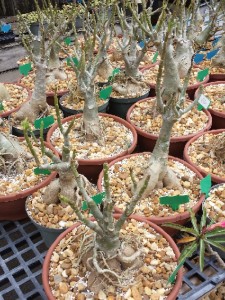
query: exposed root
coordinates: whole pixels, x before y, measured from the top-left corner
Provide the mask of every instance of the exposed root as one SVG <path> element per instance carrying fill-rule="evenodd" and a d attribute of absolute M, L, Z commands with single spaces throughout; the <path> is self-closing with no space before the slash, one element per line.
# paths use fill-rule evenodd
<path fill-rule="evenodd" d="M 109 76 L 111 76 L 113 71 L 113 67 L 111 65 L 109 60 L 107 59 L 109 58 L 105 58 L 101 63 L 98 68 L 97 73 L 103 80 L 104 81 L 108 80 Z"/>
<path fill-rule="evenodd" d="M 50 84 L 56 82 L 56 80 L 65 80 L 67 79 L 67 75 L 62 68 L 55 68 L 50 70 L 49 70 L 46 75 L 46 84 Z"/>
<path fill-rule="evenodd" d="M 46 115 L 48 114 L 48 106 L 46 102 L 44 102 L 44 104 L 40 106 L 41 105 L 33 105 L 35 104 L 30 102 L 32 101 L 27 101 L 29 102 L 24 103 L 21 107 L 14 115 L 14 117 L 15 121 L 19 121 L 19 122 L 24 120 L 27 119 L 28 121 L 29 122 L 33 124 L 36 119 L 38 119 L 39 116 Z"/>
<path fill-rule="evenodd" d="M 223 133 L 222 132 L 221 137 L 219 140 L 215 135 L 215 138 L 213 138 L 212 148 L 213 152 L 217 159 L 223 163 L 225 163 L 225 133 Z"/>

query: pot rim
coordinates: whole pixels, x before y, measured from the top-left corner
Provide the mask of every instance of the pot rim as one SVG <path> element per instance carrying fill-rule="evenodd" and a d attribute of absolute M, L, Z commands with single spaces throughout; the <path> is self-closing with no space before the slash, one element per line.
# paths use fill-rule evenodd
<path fill-rule="evenodd" d="M 130 147 L 122 152 L 113 156 L 107 157 L 108 158 L 96 159 L 77 159 L 79 165 L 100 165 L 104 163 L 105 162 L 110 162 L 118 157 L 120 157 L 133 152 L 137 144 L 137 135 L 136 131 L 133 126 L 126 121 L 116 116 L 104 113 L 100 113 L 97 115 L 104 117 L 108 117 L 112 118 L 120 123 L 121 123 L 131 131 L 133 136 L 133 141 Z M 56 122 L 49 130 L 47 134 L 47 139 L 46 137 L 47 143 L 48 143 L 52 145 L 52 147 L 54 147 L 51 143 L 50 139 L 51 139 L 52 134 L 57 127 L 58 129 L 58 125 Z M 74 118 L 78 118 L 82 117 L 83 114 L 77 114 L 65 118 L 62 120 L 62 124 L 67 122 L 73 119 Z M 60 155 L 62 154 L 60 153 L 56 150 L 59 156 Z"/>

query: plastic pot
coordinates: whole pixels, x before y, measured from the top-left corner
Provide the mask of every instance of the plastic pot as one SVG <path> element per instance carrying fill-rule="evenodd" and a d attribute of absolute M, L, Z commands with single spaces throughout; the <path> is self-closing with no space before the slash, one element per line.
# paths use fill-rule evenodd
<path fill-rule="evenodd" d="M 223 112 L 221 112 L 212 108 L 208 107 L 210 108 L 208 109 L 212 116 L 212 129 L 225 129 L 225 111 Z M 216 81 L 217 82 L 211 82 L 204 84 L 204 87 L 212 85 L 216 85 L 223 84 L 225 85 L 225 81 Z M 199 90 L 199 88 L 195 93 L 195 98 L 197 97 Z M 225 80 L 225 73 L 224 75 L 224 80 Z"/>
<path fill-rule="evenodd" d="M 188 141 L 184 149 L 184 159 L 197 170 L 203 175 L 203 177 L 207 176 L 209 173 L 204 170 L 199 166 L 193 162 L 192 161 L 188 153 L 188 150 L 189 146 L 201 136 L 205 134 L 206 132 L 205 132 L 197 134 L 195 137 L 194 137 Z M 213 174 L 210 174 L 213 182 L 216 183 L 224 183 L 225 181 L 225 177 L 220 177 Z M 214 130 L 207 132 L 207 133 L 214 134 L 218 134 L 225 131 L 224 129 L 217 129 L 219 130 Z"/>
<path fill-rule="evenodd" d="M 153 151 L 155 145 L 159 135 L 148 133 L 133 124 L 130 118 L 131 113 L 132 111 L 135 107 L 136 103 L 132 105 L 128 111 L 127 116 L 127 121 L 131 124 L 133 125 L 137 132 L 138 136 L 138 144 L 140 148 L 141 151 Z M 170 155 L 181 158 L 183 157 L 183 153 L 186 142 L 196 135 L 196 133 L 192 134 L 176 137 L 171 137 L 170 141 L 169 152 Z M 212 122 L 212 118 L 210 114 L 207 110 L 203 110 L 204 112 L 208 117 L 208 122 L 205 128 L 198 132 L 202 132 L 207 131 L 211 128 Z M 138 101 L 138 103 L 143 102 L 150 99 L 151 98 L 149 98 L 142 100 Z"/>
<path fill-rule="evenodd" d="M 21 105 L 9 111 L 0 111 L 0 116 L 1 118 L 6 117 L 7 117 L 11 114 L 15 112 L 20 108 L 22 104 Z M 27 99 L 23 102 L 24 104 L 27 100 L 28 102 L 31 97 L 31 91 L 23 85 L 18 83 L 12 83 L 8 82 L 10 83 L 6 82 L 8 83 L 4 83 L 4 85 L 11 84 L 9 85 L 15 84 L 13 85 L 22 87 L 27 90 L 28 94 L 28 95 Z"/>
<path fill-rule="evenodd" d="M 190 218 L 190 213 L 187 211 L 184 212 L 179 214 L 163 217 L 159 217 L 155 216 L 147 217 L 140 215 L 143 218 L 161 227 L 164 223 L 170 222 L 175 223 L 182 225 L 186 223 Z M 191 165 L 184 161 L 180 159 L 175 157 L 169 156 L 169 159 L 172 159 L 181 163 L 197 174 L 198 178 L 202 180 L 203 177 L 199 171 L 197 170 Z M 116 163 L 129 158 L 132 156 L 136 156 L 138 160 L 138 156 L 148 153 L 146 152 L 142 153 L 137 153 L 118 158 L 113 161 L 109 164 L 109 168 Z M 200 210 L 202 203 L 204 199 L 204 195 L 202 194 L 199 199 L 197 203 L 192 207 L 192 210 L 196 213 Z M 100 192 L 102 190 L 103 172 L 101 172 L 98 179 L 97 186 Z M 172 236 L 178 232 L 176 229 L 165 227 L 163 225 L 163 228 L 166 232 Z M 115 206 L 115 212 L 118 213 L 122 213 L 122 210 L 116 207 L 116 203 Z"/>
<path fill-rule="evenodd" d="M 143 95 L 139 97 L 133 98 L 116 98 L 110 97 L 109 104 L 109 113 L 113 115 L 117 116 L 121 118 L 126 119 L 126 116 L 127 112 L 131 106 L 139 100 L 147 98 L 149 94 L 149 91 Z"/>
<path fill-rule="evenodd" d="M 26 218 L 27 216 L 25 209 L 25 202 L 27 197 L 35 192 L 40 189 L 46 186 L 56 177 L 57 173 L 58 172 L 52 172 L 51 174 L 47 176 L 39 183 L 31 188 L 16 193 L 12 193 L 5 196 L 0 196 L 0 220 L 6 220 L 11 221 L 20 220 Z M 49 144 L 45 143 L 46 146 L 55 152 L 56 156 L 57 155 L 56 151 Z M 19 140 L 23 140 L 21 137 Z"/>
<path fill-rule="evenodd" d="M 209 80 L 210 82 L 225 81 L 225 72 L 224 74 L 222 73 L 210 73 L 209 76 Z"/>
<path fill-rule="evenodd" d="M 91 182 L 96 183 L 100 172 L 101 172 L 103 167 L 103 163 L 107 162 L 108 163 L 119 157 L 129 154 L 133 152 L 137 144 L 137 134 L 135 130 L 132 125 L 131 125 L 126 121 L 118 117 L 113 115 L 109 115 L 104 113 L 100 113 L 99 115 L 104 117 L 110 117 L 122 124 L 128 128 L 129 128 L 132 133 L 133 137 L 133 142 L 131 146 L 126 150 L 122 151 L 121 153 L 107 158 L 99 159 L 77 159 L 78 163 L 78 172 L 86 176 Z M 58 126 L 58 124 L 54 124 L 50 129 L 48 132 L 47 136 L 47 140 L 51 145 L 51 136 Z M 70 121 L 74 118 L 79 118 L 83 115 L 81 114 L 76 114 L 78 115 L 71 116 L 66 118 L 62 120 L 62 124 Z M 60 152 L 59 155 L 61 155 Z"/>
<path fill-rule="evenodd" d="M 65 106 L 64 106 L 61 104 L 64 97 L 68 96 L 68 94 L 66 94 L 62 96 L 59 101 L 59 107 L 62 111 L 63 112 L 64 118 L 69 117 L 69 116 L 81 113 L 83 113 L 83 110 L 76 110 L 68 108 Z M 107 111 L 108 106 L 108 102 L 107 100 L 104 104 L 98 107 L 98 112 L 106 113 Z"/>
<path fill-rule="evenodd" d="M 75 228 L 79 226 L 80 224 L 81 223 L 76 223 L 65 231 L 57 238 L 48 251 L 45 258 L 43 266 L 42 279 L 44 290 L 46 294 L 48 300 L 56 300 L 56 299 L 52 293 L 51 288 L 49 284 L 49 272 L 51 257 L 57 246 L 64 237 Z M 155 231 L 163 236 L 169 243 L 175 254 L 176 259 L 178 259 L 180 255 L 180 252 L 172 238 L 164 231 L 161 228 L 154 224 L 135 215 L 132 215 L 132 218 L 138 220 L 136 221 L 144 222 L 148 223 Z M 175 283 L 171 292 L 167 297 L 166 299 L 169 300 L 175 300 L 180 290 L 182 283 L 183 272 L 182 268 L 181 268 L 178 273 Z M 119 215 L 115 215 L 115 219 L 119 217 Z"/>

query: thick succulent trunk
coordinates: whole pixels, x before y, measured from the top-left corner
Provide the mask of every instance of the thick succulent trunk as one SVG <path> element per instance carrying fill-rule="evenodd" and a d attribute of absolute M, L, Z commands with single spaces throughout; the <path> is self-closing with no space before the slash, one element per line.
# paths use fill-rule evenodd
<path fill-rule="evenodd" d="M 42 64 L 38 64 L 36 67 L 36 74 L 34 90 L 30 101 L 27 102 L 22 105 L 18 112 L 15 113 L 15 117 L 17 120 L 21 120 L 21 121 L 27 118 L 30 123 L 32 123 L 36 120 L 40 113 L 46 110 L 47 109 L 46 96 L 46 71 L 47 69 L 45 64 L 44 63 Z"/>
<path fill-rule="evenodd" d="M 221 47 L 217 54 L 212 60 L 212 67 L 218 67 L 225 68 L 225 34 L 221 39 L 220 43 L 221 43 L 222 46 Z"/>
<path fill-rule="evenodd" d="M 176 61 L 179 74 L 179 76 L 181 79 L 186 77 L 187 74 L 189 69 L 191 66 L 192 57 L 194 54 L 194 52 L 191 41 L 182 39 L 178 41 L 176 46 L 175 61 Z"/>
<path fill-rule="evenodd" d="M 54 45 L 53 45 L 51 49 L 49 58 L 48 67 L 48 71 L 46 75 L 47 78 L 46 79 L 47 84 L 53 82 L 58 79 L 61 80 L 66 80 L 67 76 L 65 72 L 61 69 L 61 66 L 59 58 L 59 47 Z"/>
<path fill-rule="evenodd" d="M 109 257 L 115 256 L 117 251 L 118 250 L 120 246 L 119 233 L 114 231 L 115 232 L 106 231 L 105 233 L 104 231 L 104 236 L 101 236 L 97 234 L 96 239 L 96 245 L 98 250 L 102 251 Z"/>

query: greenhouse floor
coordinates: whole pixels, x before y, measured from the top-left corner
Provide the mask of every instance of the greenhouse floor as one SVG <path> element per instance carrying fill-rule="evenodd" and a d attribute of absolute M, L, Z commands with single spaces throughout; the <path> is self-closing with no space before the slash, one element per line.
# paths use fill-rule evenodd
<path fill-rule="evenodd" d="M 34 225 L 27 219 L 24 220 L 13 222 L 6 221 L 0 222 L 0 294 L 0 300 L 47 300 L 43 290 L 41 277 L 42 271 L 42 265 L 47 249 L 39 233 Z M 185 271 L 182 288 L 179 296 L 176 300 L 195 300 L 200 299 L 214 289 L 225 280 L 225 274 L 224 269 L 221 269 L 213 258 L 209 257 L 205 257 L 205 264 L 204 273 L 200 272 L 198 265 L 198 254 L 196 253 L 191 259 L 186 261 L 185 266 Z"/>

